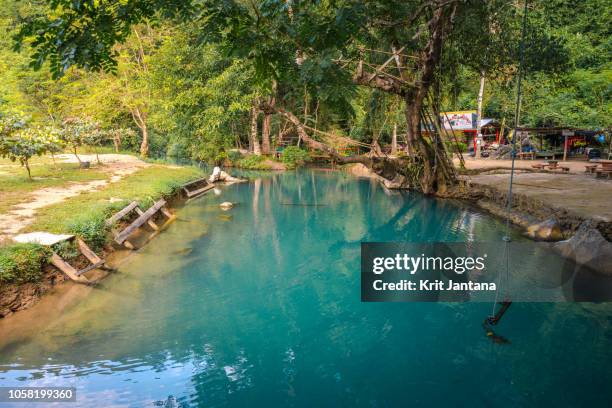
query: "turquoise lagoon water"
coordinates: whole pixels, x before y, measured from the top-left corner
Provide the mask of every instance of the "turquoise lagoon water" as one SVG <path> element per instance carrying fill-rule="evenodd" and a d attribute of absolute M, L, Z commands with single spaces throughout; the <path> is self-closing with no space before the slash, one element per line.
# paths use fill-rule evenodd
<path fill-rule="evenodd" d="M 514 304 L 499 329 L 512 343 L 497 345 L 484 335 L 481 323 L 492 307 L 486 303 L 360 303 L 360 241 L 497 241 L 504 235 L 502 223 L 461 203 L 431 199 L 412 193 L 389 193 L 373 182 L 319 170 L 256 177 L 250 183 L 230 186 L 190 202 L 178 212 L 179 220 L 142 250 L 122 263 L 118 271 L 93 289 L 75 285 L 29 311 L 0 321 L 0 384 L 6 386 L 76 386 L 78 401 L 64 406 L 136 407 L 333 406 L 391 407 L 396 406 L 460 406 L 479 407 L 502 406 L 610 406 L 612 358 L 612 309 L 605 304 L 533 303 Z M 240 203 L 229 212 L 222 212 L 217 205 L 225 200 Z"/>

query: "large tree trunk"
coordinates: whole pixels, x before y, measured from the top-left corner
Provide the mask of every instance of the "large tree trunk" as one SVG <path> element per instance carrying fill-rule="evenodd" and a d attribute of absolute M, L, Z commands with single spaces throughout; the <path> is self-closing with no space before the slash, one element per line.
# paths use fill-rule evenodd
<path fill-rule="evenodd" d="M 477 141 L 475 155 L 476 159 L 481 157 L 482 137 L 481 128 L 480 124 L 482 119 L 483 98 L 485 86 L 485 71 L 484 69 L 480 71 L 480 79 L 479 90 L 477 98 L 477 111 L 475 127 L 476 127 L 476 133 Z"/>
<path fill-rule="evenodd" d="M 25 167 L 27 171 L 29 180 L 32 181 L 33 181 L 33 179 L 31 175 L 31 170 L 29 165 L 29 161 L 26 159 L 22 159 L 22 163 Z"/>
<path fill-rule="evenodd" d="M 140 155 L 143 157 L 147 157 L 149 152 L 149 145 L 148 128 L 146 122 L 143 122 L 143 126 L 141 128 L 142 136 L 142 140 L 140 148 Z"/>
<path fill-rule="evenodd" d="M 397 126 L 396 122 L 393 126 L 392 140 L 391 147 L 391 155 L 396 155 L 397 153 Z"/>
<path fill-rule="evenodd" d="M 443 190 L 456 180 L 450 179 L 454 173 L 451 162 L 448 158 L 440 140 L 426 141 L 421 132 L 421 117 L 424 103 L 435 78 L 435 71 L 439 64 L 446 25 L 452 21 L 452 17 L 446 14 L 443 6 L 434 10 L 433 15 L 429 22 L 430 37 L 421 64 L 421 74 L 420 83 L 405 93 L 405 113 L 408 129 L 407 141 L 414 154 L 415 164 L 423 167 L 419 182 L 422 192 L 428 194 Z M 437 134 L 436 138 L 442 136 Z M 439 113 L 434 112 L 434 116 Z"/>
<path fill-rule="evenodd" d="M 118 134 L 114 134 L 113 137 L 113 142 L 116 154 L 117 153 L 119 153 L 121 142 L 121 138 Z"/>
<path fill-rule="evenodd" d="M 259 111 L 255 103 L 251 110 L 251 123 L 249 139 L 249 149 L 253 154 L 257 155 L 261 155 L 261 150 L 259 141 L 258 136 L 258 125 L 257 123 L 258 119 Z"/>
<path fill-rule="evenodd" d="M 262 128 L 262 143 L 261 147 L 262 153 L 266 155 L 270 154 L 270 132 L 271 118 L 271 114 L 267 113 L 264 113 Z"/>
<path fill-rule="evenodd" d="M 272 85 L 272 93 L 266 104 L 265 109 L 263 109 L 264 115 L 262 127 L 262 152 L 267 155 L 271 153 L 271 144 L 270 139 L 271 125 L 271 121 L 273 110 L 276 104 L 276 99 L 277 85 L 275 80 Z"/>
<path fill-rule="evenodd" d="M 131 114 L 134 121 L 140 130 L 141 130 L 142 138 L 140 149 L 140 155 L 147 158 L 149 150 L 149 142 L 147 120 L 147 113 L 138 107 L 134 108 L 130 109 Z"/>

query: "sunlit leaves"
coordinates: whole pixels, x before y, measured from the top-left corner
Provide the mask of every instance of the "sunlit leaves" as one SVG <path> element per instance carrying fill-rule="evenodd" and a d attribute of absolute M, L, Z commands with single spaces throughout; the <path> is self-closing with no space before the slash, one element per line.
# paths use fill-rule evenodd
<path fill-rule="evenodd" d="M 92 70 L 102 70 L 106 72 L 115 72 L 117 65 L 117 54 L 113 47 L 117 43 L 125 40 L 129 34 L 132 26 L 157 16 L 164 18 L 180 18 L 192 15 L 195 10 L 191 1 L 173 0 L 108 0 L 102 1 L 80 0 L 48 0 L 49 11 L 36 15 L 27 16 L 15 38 L 18 47 L 27 41 L 33 49 L 31 61 L 32 67 L 39 69 L 45 61 L 49 62 L 50 70 L 55 78 L 64 74 L 71 66 L 75 66 Z"/>
<path fill-rule="evenodd" d="M 17 161 L 26 168 L 30 177 L 29 160 L 36 155 L 40 156 L 47 153 L 60 151 L 62 144 L 57 129 L 49 127 L 31 126 L 26 126 L 26 120 L 18 116 L 10 115 L 3 115 L 0 119 L 1 132 L 0 137 L 0 157 L 7 158 L 13 161 Z"/>

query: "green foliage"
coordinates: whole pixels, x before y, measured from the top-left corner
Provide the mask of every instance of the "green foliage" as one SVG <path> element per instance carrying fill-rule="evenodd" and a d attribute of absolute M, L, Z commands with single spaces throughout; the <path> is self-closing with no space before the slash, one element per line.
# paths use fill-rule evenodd
<path fill-rule="evenodd" d="M 26 117 L 12 113 L 6 113 L 4 114 L 0 114 L 0 138 L 8 137 L 15 132 L 23 129 L 26 127 L 28 120 Z"/>
<path fill-rule="evenodd" d="M 87 118 L 69 118 L 64 121 L 61 136 L 62 140 L 68 145 L 75 149 L 84 144 L 90 144 L 94 145 L 99 143 L 99 141 L 102 136 L 100 130 L 99 124 Z"/>
<path fill-rule="evenodd" d="M 153 88 L 160 90 L 159 97 L 154 103 L 155 109 L 149 120 L 158 132 L 169 135 L 168 154 L 174 156 L 179 152 L 185 157 L 208 162 L 214 162 L 222 152 L 233 147 L 240 134 L 246 135 L 248 130 L 248 115 L 253 99 L 258 92 L 252 81 L 254 73 L 251 67 L 242 60 L 223 57 L 218 47 L 209 45 L 193 46 L 198 42 L 197 31 L 186 29 L 166 38 L 158 51 L 151 59 L 150 73 Z"/>
<path fill-rule="evenodd" d="M 12 161 L 17 161 L 26 168 L 30 179 L 31 179 L 31 173 L 29 165 L 29 160 L 36 155 L 40 156 L 48 152 L 58 152 L 61 148 L 61 144 L 58 132 L 53 128 L 31 127 L 25 125 L 25 120 L 9 116 L 3 118 L 0 124 L 2 132 L 0 135 L 0 157 L 9 159 Z"/>
<path fill-rule="evenodd" d="M 235 163 L 239 161 L 243 156 L 240 151 L 236 150 L 231 150 L 227 152 L 227 158 L 231 163 Z"/>
<path fill-rule="evenodd" d="M 136 133 L 133 129 L 129 128 L 110 128 L 112 129 L 103 130 L 102 132 L 104 135 L 103 140 L 111 141 L 114 144 L 116 151 L 123 150 L 130 150 L 135 151 L 139 148 L 140 141 Z"/>
<path fill-rule="evenodd" d="M 65 260 L 69 260 L 78 257 L 79 253 L 76 244 L 74 240 L 65 240 L 53 245 L 53 250 L 61 257 Z"/>
<path fill-rule="evenodd" d="M 239 160 L 235 163 L 236 167 L 247 169 L 258 170 L 265 170 L 270 169 L 269 164 L 265 163 L 265 157 L 250 154 Z"/>
<path fill-rule="evenodd" d="M 85 211 L 87 212 L 81 213 L 67 222 L 67 227 L 68 231 L 80 237 L 89 244 L 94 251 L 102 249 L 106 243 L 109 229 L 105 222 L 108 215 L 106 212 L 92 211 Z"/>
<path fill-rule="evenodd" d="M 47 261 L 50 255 L 50 251 L 46 248 L 37 244 L 16 244 L 3 247 L 0 247 L 0 283 L 14 283 L 37 282 L 42 276 L 42 268 Z"/>
<path fill-rule="evenodd" d="M 404 98 L 353 84 L 355 61 L 361 58 L 376 66 L 386 61 L 391 45 L 407 45 L 403 53 L 411 57 L 421 52 L 428 35 L 427 20 L 432 13 L 431 2 L 398 0 L 317 2 L 259 1 L 252 2 L 212 0 L 206 2 L 143 0 L 93 2 L 53 0 L 32 3 L 1 0 L 5 12 L 0 15 L 0 25 L 10 34 L 0 39 L 0 109 L 27 112 L 34 123 L 44 125 L 48 118 L 89 118 L 98 124 L 106 139 L 79 142 L 97 144 L 113 141 L 123 149 L 138 150 L 141 136 L 133 132 L 117 139 L 110 131 L 140 126 L 133 113 L 142 112 L 148 125 L 150 150 L 153 154 L 215 162 L 233 148 L 244 148 L 249 132 L 249 111 L 254 101 L 269 101 L 275 89 L 276 104 L 296 114 L 306 125 L 369 143 L 376 136 L 381 145 L 389 143 L 394 124 L 402 135 L 406 128 Z M 609 128 L 612 109 L 610 102 L 610 58 L 612 47 L 609 30 L 610 8 L 605 0 L 531 0 L 529 6 L 522 118 L 523 125 Z M 515 104 L 515 87 L 523 7 L 505 0 L 443 2 L 446 9 L 456 5 L 452 30 L 445 39 L 438 74 L 443 110 L 475 109 L 481 69 L 486 73 L 484 116 L 505 119 L 510 126 Z M 12 35 L 30 50 L 29 56 L 9 51 Z M 273 136 L 286 128 L 284 118 L 273 113 L 271 123 Z M 37 72 L 28 70 L 28 57 L 33 66 L 46 68 Z M 58 80 L 52 80 L 48 68 Z"/>
<path fill-rule="evenodd" d="M 281 154 L 280 161 L 285 164 L 287 168 L 292 169 L 299 166 L 304 164 L 309 158 L 308 152 L 296 146 L 288 146 L 283 150 Z"/>
<path fill-rule="evenodd" d="M 450 141 L 446 142 L 446 147 L 448 152 L 457 153 L 463 153 L 467 152 L 467 144 L 463 142 L 459 142 Z"/>
<path fill-rule="evenodd" d="M 116 71 L 116 54 L 112 48 L 115 43 L 125 40 L 131 31 L 131 26 L 144 21 L 157 15 L 163 18 L 186 16 L 194 11 L 191 1 L 175 0 L 161 0 L 147 1 L 131 0 L 127 1 L 115 0 L 101 2 L 95 1 L 51 0 L 48 3 L 51 12 L 29 16 L 15 37 L 20 42 L 32 41 L 35 50 L 32 56 L 31 65 L 35 68 L 41 68 L 45 61 L 49 61 L 51 71 L 55 78 L 59 77 L 73 65 L 84 68 L 112 72 Z"/>

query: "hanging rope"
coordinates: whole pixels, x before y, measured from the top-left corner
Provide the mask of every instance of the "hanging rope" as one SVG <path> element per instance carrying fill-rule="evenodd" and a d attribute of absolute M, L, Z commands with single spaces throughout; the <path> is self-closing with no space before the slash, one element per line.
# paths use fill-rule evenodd
<path fill-rule="evenodd" d="M 522 91 L 522 80 L 524 60 L 524 53 L 527 22 L 528 0 L 524 1 L 524 11 L 522 25 L 522 31 L 519 52 L 519 60 L 517 84 L 517 91 L 512 142 L 512 160 L 507 202 L 506 211 L 508 214 L 512 210 L 513 190 L 513 185 L 515 168 L 517 132 L 520 120 L 520 111 Z M 492 324 L 496 324 L 501 318 L 510 305 L 511 302 L 508 296 L 502 303 L 502 307 L 498 313 L 495 312 L 498 302 L 499 293 L 502 286 L 502 274 L 499 275 L 498 282 L 498 289 L 496 293 L 491 315 L 486 321 Z M 504 244 L 505 274 L 505 285 L 503 285 L 507 290 L 509 283 L 509 244 L 511 240 L 510 235 L 510 218 L 507 216 L 505 227 L 505 234 L 503 238 Z"/>

